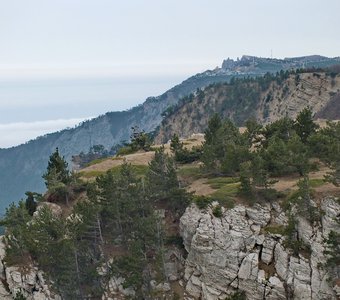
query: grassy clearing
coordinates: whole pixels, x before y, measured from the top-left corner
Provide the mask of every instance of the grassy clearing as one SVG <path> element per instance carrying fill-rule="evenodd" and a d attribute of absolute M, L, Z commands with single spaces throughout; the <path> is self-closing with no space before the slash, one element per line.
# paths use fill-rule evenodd
<path fill-rule="evenodd" d="M 136 152 L 138 151 L 136 150 L 131 148 L 131 146 L 125 146 L 123 147 L 118 150 L 116 155 L 119 156 L 121 156 L 135 153 Z"/>
<path fill-rule="evenodd" d="M 140 177 L 144 177 L 146 174 L 148 170 L 148 166 L 144 165 L 131 165 L 132 169 L 137 176 Z M 122 166 L 117 166 L 109 170 L 116 174 L 120 173 Z"/>
<path fill-rule="evenodd" d="M 234 182 L 230 183 L 231 180 L 229 177 L 228 180 L 224 180 L 222 184 L 219 180 L 218 184 L 219 188 L 218 189 L 217 187 L 215 192 L 208 196 L 194 196 L 193 200 L 197 205 L 200 209 L 206 208 L 212 201 L 218 201 L 220 205 L 226 208 L 233 208 L 235 203 L 234 202 L 235 197 L 237 196 L 238 190 L 240 183 L 238 182 Z M 217 186 L 217 181 L 214 177 L 214 183 L 216 184 L 215 187 Z M 229 183 L 225 183 L 225 182 L 229 182 Z M 232 180 L 235 181 L 236 179 Z"/>
<path fill-rule="evenodd" d="M 233 183 L 237 183 L 239 180 L 239 178 L 233 177 L 214 177 L 216 178 L 211 178 L 207 180 L 207 183 L 212 187 L 210 188 L 216 189 L 220 189 L 226 185 L 232 184 Z"/>
<path fill-rule="evenodd" d="M 79 172 L 80 176 L 84 178 L 89 179 L 97 177 L 106 173 L 106 171 L 99 171 L 95 170 L 93 171 L 83 172 Z M 132 168 L 135 173 L 138 177 L 141 177 L 145 176 L 148 169 L 148 166 L 142 165 L 132 165 Z M 120 173 L 121 169 L 121 166 L 117 166 L 110 169 L 108 170 L 116 174 Z"/>
<path fill-rule="evenodd" d="M 89 179 L 97 177 L 103 174 L 105 174 L 105 171 L 91 170 L 93 171 L 88 171 L 84 172 L 84 171 L 79 172 L 80 177 L 83 178 Z"/>
<path fill-rule="evenodd" d="M 125 158 L 121 157 L 105 157 L 107 158 L 102 158 L 96 159 L 88 163 L 86 166 L 87 167 L 98 164 L 104 161 L 109 160 L 122 160 Z"/>
<path fill-rule="evenodd" d="M 212 200 L 217 200 L 221 205 L 225 207 L 230 208 L 234 207 L 234 199 L 237 195 L 240 184 L 239 182 L 234 182 L 232 183 L 224 184 L 214 192 L 211 196 Z"/>
<path fill-rule="evenodd" d="M 108 159 L 107 157 L 105 158 L 101 158 L 90 161 L 92 162 L 87 163 L 85 167 L 88 167 L 102 162 Z"/>
<path fill-rule="evenodd" d="M 323 185 L 327 183 L 323 178 L 313 178 L 315 179 L 310 179 L 309 182 L 309 184 L 311 188 L 315 188 Z"/>
<path fill-rule="evenodd" d="M 212 201 L 218 201 L 223 207 L 230 208 L 234 207 L 234 199 L 237 195 L 240 183 L 238 178 L 234 177 L 216 177 L 207 179 L 207 183 L 211 188 L 217 190 L 213 193 L 204 201 L 200 198 L 199 201 L 206 204 Z M 193 172 L 195 171 L 197 177 L 197 170 L 192 169 L 182 170 L 189 175 L 194 176 Z"/>
<path fill-rule="evenodd" d="M 183 165 L 178 168 L 177 173 L 180 177 L 185 178 L 187 178 L 198 179 L 202 177 L 201 171 L 199 165 Z"/>

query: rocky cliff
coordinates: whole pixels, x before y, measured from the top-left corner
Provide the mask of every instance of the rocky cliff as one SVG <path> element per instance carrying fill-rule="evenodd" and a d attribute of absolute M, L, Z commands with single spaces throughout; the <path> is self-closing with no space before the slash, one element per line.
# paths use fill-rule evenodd
<path fill-rule="evenodd" d="M 44 300 L 48 299 L 53 300 L 61 300 L 62 298 L 51 290 L 45 278 L 44 273 L 30 263 L 28 263 L 25 267 L 9 266 L 4 262 L 5 252 L 5 245 L 3 241 L 3 237 L 0 237 L 0 299 L 5 300 L 15 299 L 17 297 L 21 296 L 28 300 Z"/>
<path fill-rule="evenodd" d="M 169 282 L 178 283 L 184 288 L 184 299 L 223 300 L 237 292 L 244 292 L 247 300 L 274 299 L 308 299 L 312 300 L 331 299 L 340 299 L 340 284 L 331 277 L 326 268 L 325 241 L 331 231 L 339 232 L 340 205 L 338 198 L 326 197 L 319 203 L 321 212 L 321 221 L 312 225 L 303 217 L 297 216 L 297 238 L 307 246 L 306 250 L 295 253 L 285 245 L 286 237 L 283 233 L 273 233 L 270 228 L 286 227 L 288 223 L 288 216 L 278 203 L 255 204 L 251 207 L 240 204 L 229 210 L 223 209 L 223 216 L 217 219 L 212 212 L 214 203 L 208 209 L 200 210 L 194 204 L 188 207 L 180 221 L 180 231 L 187 254 L 185 261 L 178 250 L 170 249 L 165 253 L 166 273 Z M 12 299 L 20 293 L 29 300 L 41 300 L 45 299 L 58 300 L 62 298 L 53 292 L 41 271 L 30 262 L 25 267 L 9 266 L 4 262 L 5 246 L 1 240 L 0 247 L 0 299 Z M 134 290 L 123 288 L 124 278 L 112 278 L 104 287 L 103 299 L 126 299 L 134 295 Z M 155 299 L 172 299 L 174 285 L 167 283 L 157 284 L 153 281 L 149 283 L 158 295 Z M 177 284 L 176 290 L 181 289 Z"/>
<path fill-rule="evenodd" d="M 286 226 L 289 219 L 278 203 L 257 204 L 252 207 L 237 205 L 234 209 L 224 210 L 222 218 L 215 218 L 210 209 L 201 211 L 195 206 L 188 207 L 181 219 L 181 232 L 188 255 L 185 267 L 185 299 L 207 299 L 212 300 L 225 299 L 237 290 L 245 292 L 246 299 L 252 300 L 259 299 L 338 299 L 340 295 L 340 286 L 332 283 L 325 268 L 326 258 L 323 252 L 325 248 L 325 239 L 331 231 L 340 231 L 339 223 L 335 220 L 340 216 L 340 206 L 336 198 L 324 198 L 320 205 L 322 216 L 320 223 L 311 225 L 306 219 L 297 216 L 297 237 L 310 249 L 308 253 L 301 252 L 295 255 L 285 245 L 286 237 L 282 234 L 269 232 L 268 227 L 273 226 Z"/>

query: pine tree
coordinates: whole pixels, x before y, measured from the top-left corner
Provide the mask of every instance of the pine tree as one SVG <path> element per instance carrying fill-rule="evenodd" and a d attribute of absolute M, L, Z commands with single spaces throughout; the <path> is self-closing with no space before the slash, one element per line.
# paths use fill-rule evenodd
<path fill-rule="evenodd" d="M 165 153 L 164 146 L 155 151 L 155 155 L 153 160 L 149 163 L 149 167 L 146 178 L 150 196 L 154 199 L 163 199 L 168 197 L 171 190 L 178 187 L 179 183 L 177 179 L 176 170 L 175 164 L 172 158 L 170 158 L 168 154 Z"/>
<path fill-rule="evenodd" d="M 296 132 L 299 136 L 300 137 L 302 142 L 306 143 L 308 138 L 314 133 L 315 133 L 317 128 L 319 127 L 313 120 L 313 114 L 312 110 L 308 107 L 302 110 L 298 115 L 295 121 L 294 126 Z"/>
<path fill-rule="evenodd" d="M 289 156 L 289 159 L 288 164 L 292 166 L 300 175 L 300 176 L 304 176 L 309 172 L 310 168 L 309 157 L 310 159 L 310 152 L 308 146 L 304 144 L 296 134 L 294 134 L 289 140 L 287 144 L 287 148 Z"/>
<path fill-rule="evenodd" d="M 306 174 L 298 183 L 297 202 L 298 210 L 300 214 L 301 215 L 305 217 L 308 221 L 312 223 L 320 221 L 320 216 L 317 209 L 312 203 L 311 195 L 311 191 L 308 174 Z"/>
<path fill-rule="evenodd" d="M 42 197 L 42 195 L 38 193 L 27 191 L 25 194 L 27 197 L 25 202 L 26 208 L 31 216 L 33 216 L 33 213 L 36 211 L 37 207 L 37 201 L 40 201 Z"/>
<path fill-rule="evenodd" d="M 240 183 L 239 192 L 241 195 L 251 199 L 252 197 L 253 199 L 253 190 L 251 182 L 251 161 L 247 161 L 247 162 L 242 163 L 240 169 Z"/>
<path fill-rule="evenodd" d="M 27 241 L 33 239 L 34 232 L 28 229 L 27 225 L 31 220 L 32 218 L 26 208 L 24 201 L 20 201 L 16 206 L 13 202 L 6 210 L 5 216 L 0 220 L 0 225 L 6 227 L 6 234 L 5 239 L 8 246 L 6 250 L 6 255 L 5 259 L 8 264 L 14 263 L 26 258 L 29 250 L 27 245 Z"/>
<path fill-rule="evenodd" d="M 50 156 L 48 164 L 46 173 L 42 176 L 45 180 L 46 187 L 49 189 L 51 185 L 54 185 L 56 181 L 65 184 L 65 185 L 69 183 L 70 177 L 70 173 L 68 170 L 68 165 L 64 158 L 60 156 L 58 148 L 56 148 L 55 152 Z"/>
<path fill-rule="evenodd" d="M 184 143 L 180 142 L 179 136 L 176 134 L 174 134 L 171 139 L 170 146 L 171 151 L 174 153 L 183 149 L 183 144 Z"/>
<path fill-rule="evenodd" d="M 327 255 L 327 259 L 326 266 L 329 270 L 331 274 L 334 274 L 336 278 L 340 278 L 340 234 L 339 232 L 331 231 L 328 236 L 328 237 L 325 242 L 326 242 L 327 247 L 325 251 L 323 252 Z"/>

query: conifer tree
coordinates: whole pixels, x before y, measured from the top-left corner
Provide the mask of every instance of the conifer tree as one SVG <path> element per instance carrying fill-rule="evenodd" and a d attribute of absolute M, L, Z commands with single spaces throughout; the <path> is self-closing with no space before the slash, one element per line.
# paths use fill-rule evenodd
<path fill-rule="evenodd" d="M 168 154 L 165 153 L 164 146 L 156 150 L 154 158 L 149 164 L 149 169 L 146 177 L 148 185 L 149 191 L 150 196 L 154 199 L 163 199 L 168 197 L 171 190 L 178 187 L 179 183 L 177 179 L 176 170 L 175 164 L 172 158 L 170 158 Z"/>
<path fill-rule="evenodd" d="M 180 184 L 177 177 L 176 170 L 176 166 L 173 159 L 169 155 L 164 152 L 164 146 L 156 150 L 154 159 L 149 163 L 149 168 L 146 176 L 147 188 L 148 197 L 154 202 L 159 201 L 165 201 L 169 206 L 172 211 L 176 213 L 182 213 L 188 204 L 189 200 L 189 196 L 186 191 L 182 188 L 180 188 Z"/>
<path fill-rule="evenodd" d="M 340 278 L 340 234 L 339 232 L 331 231 L 328 236 L 328 237 L 325 242 L 327 247 L 325 251 L 323 253 L 327 255 L 327 259 L 326 266 L 329 270 L 331 274 L 334 274 L 336 278 Z"/>
<path fill-rule="evenodd" d="M 20 201 L 16 206 L 13 202 L 6 210 L 5 215 L 1 220 L 0 225 L 6 227 L 6 233 L 5 240 L 8 246 L 6 250 L 6 257 L 5 259 L 9 265 L 10 264 L 25 258 L 29 250 L 27 245 L 27 241 L 30 241 L 33 237 L 34 233 L 27 228 L 27 224 L 31 221 L 32 218 L 26 208 L 24 201 Z"/>
<path fill-rule="evenodd" d="M 306 143 L 308 138 L 313 134 L 314 134 L 316 130 L 319 126 L 313 121 L 313 113 L 311 109 L 312 108 L 307 107 L 302 110 L 298 115 L 295 121 L 294 125 L 294 129 L 301 139 L 302 143 Z"/>
<path fill-rule="evenodd" d="M 41 200 L 42 196 L 41 194 L 33 192 L 27 191 L 25 194 L 27 197 L 25 202 L 26 208 L 31 216 L 33 216 L 33 213 L 36 211 L 37 207 L 37 202 Z"/>
<path fill-rule="evenodd" d="M 70 174 L 68 170 L 68 165 L 66 161 L 63 157 L 60 156 L 58 148 L 56 148 L 55 152 L 51 154 L 48 164 L 46 173 L 43 176 L 47 188 L 50 188 L 50 186 L 55 184 L 55 182 L 60 182 L 64 184 L 68 184 L 70 179 Z"/>

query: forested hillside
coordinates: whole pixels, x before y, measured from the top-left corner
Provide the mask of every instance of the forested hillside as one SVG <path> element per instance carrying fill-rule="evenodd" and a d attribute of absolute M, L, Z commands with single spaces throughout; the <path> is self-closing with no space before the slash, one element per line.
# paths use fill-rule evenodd
<path fill-rule="evenodd" d="M 81 124 L 77 127 L 59 132 L 46 135 L 19 146 L 7 149 L 0 149 L 0 213 L 11 201 L 17 201 L 24 196 L 25 191 L 32 189 L 43 192 L 44 186 L 40 175 L 46 167 L 46 162 L 51 152 L 57 147 L 61 150 L 69 164 L 73 155 L 83 152 L 86 153 L 95 145 L 103 145 L 106 150 L 110 151 L 111 147 L 130 139 L 131 127 L 136 126 L 148 132 L 153 131 L 160 123 L 162 119 L 161 115 L 168 107 L 176 104 L 178 100 L 200 88 L 215 82 L 223 82 L 228 81 L 232 76 L 224 74 L 213 76 L 202 75 L 191 77 L 158 97 L 150 97 L 141 105 L 133 108 L 127 111 L 117 112 L 110 112 L 104 115 Z"/>
<path fill-rule="evenodd" d="M 194 133 L 203 132 L 210 117 L 215 113 L 232 120 L 239 126 L 244 125 L 247 120 L 252 118 L 263 124 L 272 122 L 285 116 L 295 118 L 298 112 L 306 106 L 310 106 L 316 115 L 325 119 L 337 119 L 337 111 L 340 87 L 340 77 L 338 70 L 330 71 L 316 71 L 300 70 L 296 72 L 282 71 L 276 74 L 267 74 L 262 77 L 239 79 L 233 80 L 229 83 L 214 84 L 200 91 L 185 98 L 165 113 L 156 140 L 160 142 L 169 140 L 173 133 L 180 132 L 183 137 L 187 137 Z"/>
<path fill-rule="evenodd" d="M 77 173 L 71 173 L 58 149 L 50 156 L 43 177 L 48 190 L 45 195 L 29 192 L 25 200 L 9 207 L 1 223 L 6 227 L 6 234 L 2 242 L 1 262 L 4 270 L 0 284 L 0 294 L 3 299 L 43 297 L 47 299 L 103 299 L 200 299 L 258 299 L 262 297 L 266 299 L 336 299 L 339 274 L 340 204 L 338 199 L 340 179 L 340 123 L 329 123 L 322 129 L 313 121 L 312 110 L 304 108 L 294 120 L 286 117 L 264 126 L 253 120 L 246 123 L 246 130 L 242 132 L 229 119 L 221 119 L 216 113 L 208 122 L 203 141 L 199 135 L 183 141 L 174 134 L 169 145 L 145 147 L 144 133 L 137 134 L 127 148 L 134 153 L 107 158 Z"/>
<path fill-rule="evenodd" d="M 295 88 L 295 78 L 289 79 L 285 86 L 279 86 L 283 79 L 274 79 L 270 74 L 259 80 L 262 86 L 258 88 L 256 80 L 248 79 L 246 88 L 235 78 L 254 77 L 261 76 L 267 72 L 275 72 L 303 66 L 330 66 L 339 63 L 339 58 L 329 58 L 317 56 L 280 60 L 259 58 L 245 56 L 239 61 L 234 63 L 233 67 L 219 68 L 194 75 L 158 97 L 150 97 L 142 104 L 127 111 L 119 112 L 110 112 L 104 115 L 86 122 L 75 128 L 49 134 L 19 146 L 8 149 L 0 149 L 0 212 L 9 202 L 16 201 L 22 198 L 26 190 L 32 189 L 43 192 L 44 186 L 40 176 L 46 166 L 46 162 L 51 152 L 57 147 L 61 150 L 66 159 L 70 164 L 72 156 L 88 152 L 93 146 L 102 145 L 108 151 L 114 146 L 130 138 L 131 127 L 136 126 L 147 132 L 154 131 L 166 116 L 158 140 L 166 140 L 171 136 L 171 132 L 179 131 L 184 137 L 193 132 L 201 132 L 207 124 L 208 118 L 216 111 L 220 110 L 223 116 L 230 117 L 238 124 L 255 114 L 261 121 L 269 112 L 269 121 L 284 115 L 286 111 L 291 111 L 293 116 L 303 105 L 308 104 L 314 107 L 318 107 L 327 103 L 330 93 L 337 93 L 339 78 L 335 77 L 335 83 L 327 77 L 316 77 L 312 74 L 305 78 L 303 73 Z M 207 85 L 229 82 L 233 77 L 233 93 L 229 93 L 227 86 L 223 84 L 204 90 Z M 286 96 L 278 93 L 287 93 L 290 100 L 285 102 Z M 294 107 L 295 99 L 301 104 Z M 176 105 L 180 99 L 184 99 L 179 106 Z M 197 96 L 189 96 L 192 92 Z M 273 80 L 278 83 L 271 84 Z M 280 73 L 282 77 L 286 73 Z M 191 107 L 197 106 L 197 110 Z M 199 100 L 196 104 L 195 98 Z M 252 112 L 256 108 L 256 113 Z"/>

